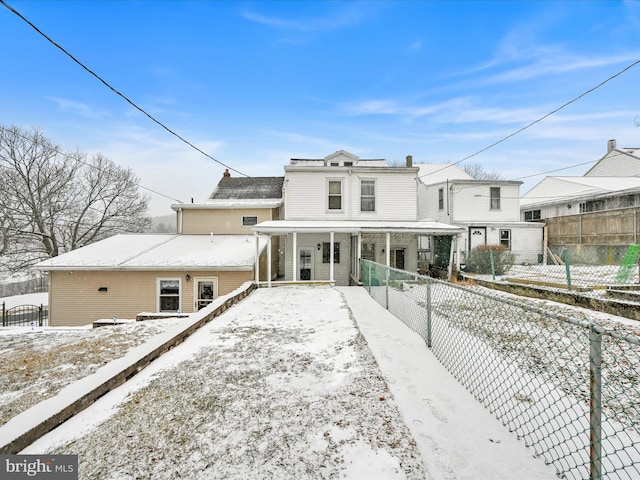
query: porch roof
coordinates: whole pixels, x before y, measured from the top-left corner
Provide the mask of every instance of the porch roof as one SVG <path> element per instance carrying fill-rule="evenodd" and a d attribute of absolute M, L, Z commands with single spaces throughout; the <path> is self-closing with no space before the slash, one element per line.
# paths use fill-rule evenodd
<path fill-rule="evenodd" d="M 284 220 L 262 222 L 252 227 L 253 232 L 260 234 L 313 233 L 326 233 L 330 232 L 339 233 L 415 233 L 425 235 L 453 235 L 463 232 L 464 228 L 433 221 L 398 222 L 394 221 L 362 221 L 358 220 L 338 221 Z"/>

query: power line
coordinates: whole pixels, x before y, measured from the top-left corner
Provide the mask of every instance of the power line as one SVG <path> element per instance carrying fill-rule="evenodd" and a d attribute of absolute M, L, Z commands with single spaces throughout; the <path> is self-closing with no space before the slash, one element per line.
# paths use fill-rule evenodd
<path fill-rule="evenodd" d="M 222 166 L 243 176 L 249 177 L 250 176 L 230 166 L 225 164 L 202 150 L 187 140 L 150 114 L 136 104 L 126 96 L 112 86 L 100 76 L 86 66 L 60 45 L 48 36 L 16 10 L 5 2 L 5 0 L 0 0 L 0 2 L 9 10 L 24 21 L 49 42 L 65 54 L 86 71 L 93 76 L 114 93 L 123 99 L 137 110 L 146 116 L 155 123 L 180 140 L 198 152 Z"/>
<path fill-rule="evenodd" d="M 453 165 L 457 165 L 486 151 L 492 148 L 540 122 L 575 102 L 619 76 L 640 63 L 640 59 L 635 61 L 620 71 L 569 101 L 557 108 L 528 124 L 486 147 L 479 150 L 478 151 L 442 168 L 419 177 L 420 178 L 437 173 Z"/>

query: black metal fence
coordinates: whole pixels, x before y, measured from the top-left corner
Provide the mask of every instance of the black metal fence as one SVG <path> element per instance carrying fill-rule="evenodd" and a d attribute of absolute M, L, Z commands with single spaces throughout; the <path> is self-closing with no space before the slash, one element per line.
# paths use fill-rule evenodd
<path fill-rule="evenodd" d="M 594 315 L 566 316 L 544 308 L 539 308 L 483 290 L 446 282 L 362 260 L 362 281 L 372 297 L 422 337 L 437 359 L 485 406 L 539 456 L 556 469 L 558 477 L 574 479 L 640 479 L 640 338 L 634 330 L 613 322 L 606 324 Z"/>
<path fill-rule="evenodd" d="M 42 305 L 21 305 L 9 308 L 6 308 L 5 301 L 2 304 L 2 327 L 23 326 L 41 327 L 48 324 L 48 308 Z"/>

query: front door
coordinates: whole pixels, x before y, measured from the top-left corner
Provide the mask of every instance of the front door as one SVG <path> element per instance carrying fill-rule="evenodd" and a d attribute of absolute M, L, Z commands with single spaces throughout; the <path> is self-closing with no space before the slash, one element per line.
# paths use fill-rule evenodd
<path fill-rule="evenodd" d="M 314 252 L 313 248 L 306 248 L 304 247 L 299 249 L 299 280 L 304 281 L 308 281 L 313 280 L 313 256 Z"/>
<path fill-rule="evenodd" d="M 393 250 L 394 256 L 393 263 L 393 267 L 400 270 L 404 270 L 405 268 L 405 249 L 403 248 L 399 248 Z"/>
<path fill-rule="evenodd" d="M 486 227 L 469 227 L 469 233 L 470 239 L 469 241 L 470 251 L 481 245 L 486 245 Z"/>
<path fill-rule="evenodd" d="M 194 294 L 196 310 L 200 310 L 210 304 L 218 295 L 218 283 L 216 277 L 211 277 L 207 278 L 194 278 L 194 286 L 195 290 Z"/>

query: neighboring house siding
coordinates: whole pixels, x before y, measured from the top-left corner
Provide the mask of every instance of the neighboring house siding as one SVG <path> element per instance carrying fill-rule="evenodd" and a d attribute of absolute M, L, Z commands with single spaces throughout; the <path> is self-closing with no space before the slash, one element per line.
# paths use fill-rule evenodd
<path fill-rule="evenodd" d="M 218 295 L 224 295 L 236 289 L 243 283 L 254 279 L 254 273 L 250 271 L 234 271 L 226 272 L 204 271 L 111 271 L 100 272 L 75 270 L 77 271 L 50 271 L 49 276 L 50 301 L 49 310 L 49 321 L 51 326 L 79 326 L 89 324 L 98 319 L 111 318 L 133 319 L 140 312 L 155 312 L 157 308 L 156 278 L 180 278 L 182 287 L 182 303 L 181 310 L 186 313 L 194 312 L 194 277 L 218 277 Z M 192 280 L 186 283 L 185 276 L 188 272 Z M 98 292 L 99 287 L 107 287 L 107 292 Z"/>
<path fill-rule="evenodd" d="M 251 226 L 242 226 L 242 217 L 257 216 L 257 223 L 277 219 L 277 211 L 272 209 L 266 209 L 249 208 L 245 209 L 184 209 L 182 212 L 182 234 L 209 234 L 213 232 L 215 234 L 252 234 Z"/>
<path fill-rule="evenodd" d="M 380 220 L 415 221 L 417 217 L 417 196 L 415 172 L 389 173 L 370 171 L 354 171 L 350 174 L 342 168 L 328 168 L 324 171 L 315 170 L 307 172 L 296 171 L 287 173 L 285 187 L 286 220 Z M 375 190 L 376 206 L 374 212 L 361 212 L 360 193 L 360 179 L 375 180 Z M 328 210 L 328 182 L 330 181 L 342 181 L 342 209 L 338 211 Z"/>
<path fill-rule="evenodd" d="M 601 159 L 597 164 L 583 176 L 587 177 L 593 176 L 597 177 L 618 176 L 640 176 L 640 158 L 627 154 L 618 150 L 614 150 Z M 640 152 L 638 149 L 636 152 Z"/>
<path fill-rule="evenodd" d="M 450 209 L 451 216 L 450 221 L 454 223 L 461 222 L 472 222 L 476 221 L 487 222 L 500 222 L 519 221 L 520 216 L 519 199 L 519 187 L 508 185 L 492 185 L 488 184 L 479 185 L 455 184 L 452 190 L 453 208 Z M 490 190 L 492 186 L 500 189 L 500 208 L 496 209 L 491 208 Z"/>

